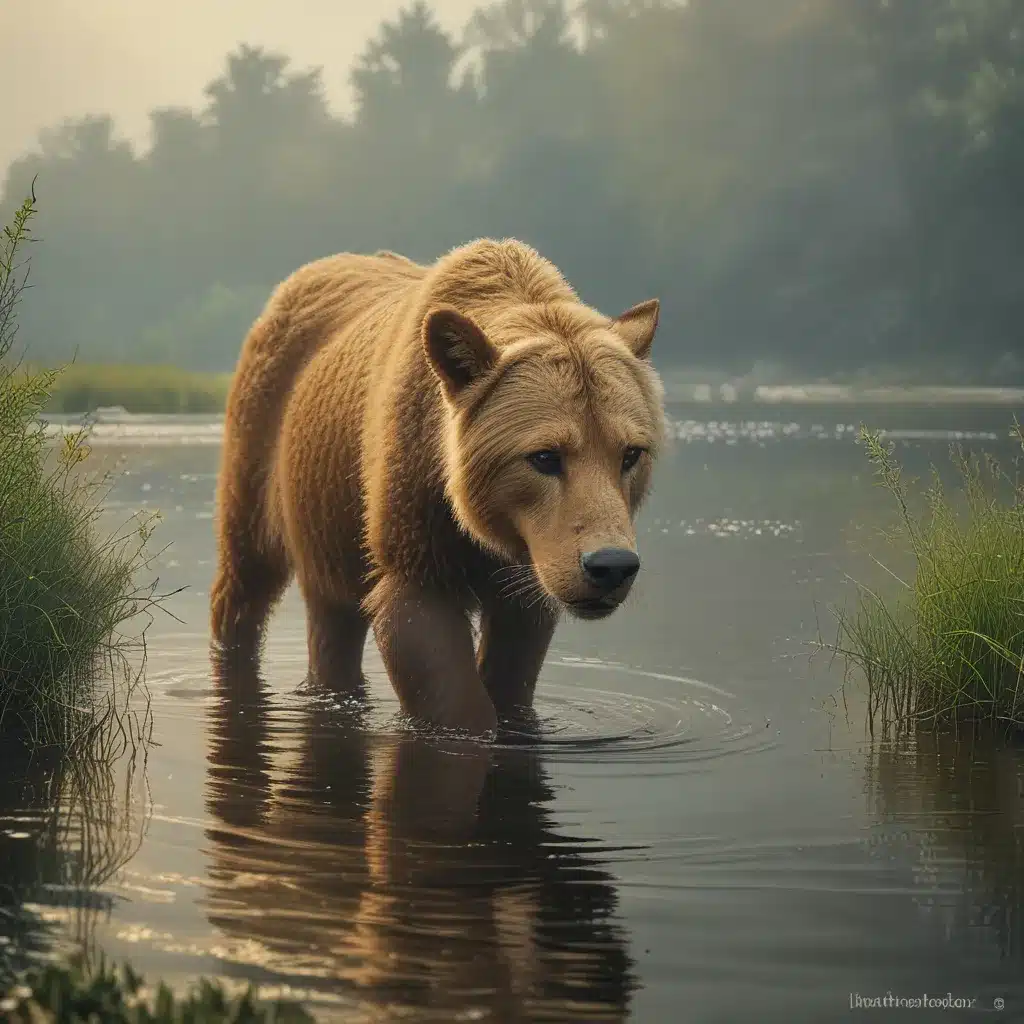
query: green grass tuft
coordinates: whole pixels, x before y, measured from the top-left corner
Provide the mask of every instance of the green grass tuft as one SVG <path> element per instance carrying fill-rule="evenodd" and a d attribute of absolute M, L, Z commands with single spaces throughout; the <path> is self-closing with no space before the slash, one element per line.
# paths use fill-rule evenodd
<path fill-rule="evenodd" d="M 157 606 L 154 586 L 139 588 L 135 583 L 138 572 L 149 565 L 145 552 L 154 516 L 133 516 L 119 531 L 100 538 L 95 524 L 102 511 L 103 478 L 91 479 L 83 470 L 89 451 L 85 430 L 67 436 L 56 453 L 38 418 L 58 377 L 57 371 L 29 372 L 9 359 L 16 335 L 16 309 L 27 280 L 27 264 L 18 262 L 22 246 L 31 241 L 28 225 L 36 209 L 33 195 L 20 207 L 0 243 L 0 724 L 5 730 L 17 719 L 38 742 L 70 743 L 74 732 L 89 725 L 98 705 L 95 684 L 102 661 L 124 663 L 127 646 L 140 638 L 120 633 L 121 627 Z"/>
<path fill-rule="evenodd" d="M 888 537 L 911 554 L 913 572 L 906 580 L 880 562 L 897 584 L 897 596 L 890 600 L 860 583 L 854 611 L 838 611 L 839 636 L 834 648 L 866 679 L 869 700 L 868 717 L 871 730 L 904 733 L 914 727 L 985 721 L 1016 730 L 1024 726 L 1024 487 L 989 457 L 966 456 L 958 445 L 951 450 L 959 486 L 954 494 L 945 489 L 936 471 L 930 486 L 919 495 L 909 494 L 891 446 L 863 427 L 859 434 L 882 485 L 892 494 L 898 509 L 897 529 Z M 924 499 L 921 512 L 914 511 L 915 498 Z"/>
<path fill-rule="evenodd" d="M 229 996 L 220 984 L 202 978 L 197 987 L 183 998 L 177 998 L 163 982 L 151 990 L 129 965 L 122 965 L 120 971 L 103 962 L 94 970 L 87 970 L 79 959 L 67 966 L 45 965 L 34 969 L 0 1001 L 0 1011 L 8 1021 L 34 1024 L 38 1021 L 51 1021 L 57 1024 L 90 1024 L 94 1021 L 106 1024 L 213 1024 L 218 1021 L 236 1024 L 310 1022 L 314 1019 L 297 1004 L 281 1002 L 259 1004 L 250 988 L 238 996 Z"/>

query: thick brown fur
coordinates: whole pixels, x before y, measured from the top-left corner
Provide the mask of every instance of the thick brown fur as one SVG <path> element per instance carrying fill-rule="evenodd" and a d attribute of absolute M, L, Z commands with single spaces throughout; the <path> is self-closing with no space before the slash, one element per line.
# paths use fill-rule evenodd
<path fill-rule="evenodd" d="M 657 300 L 641 303 L 614 320 L 583 304 L 557 269 L 520 241 L 479 240 L 451 251 L 429 267 L 389 252 L 332 256 L 301 267 L 277 288 L 244 342 L 228 400 L 217 500 L 218 567 L 211 593 L 212 634 L 217 646 L 257 647 L 270 611 L 294 575 L 306 604 L 311 673 L 347 686 L 359 676 L 365 638 L 371 624 L 394 687 L 407 713 L 440 725 L 487 732 L 505 709 L 528 704 L 561 607 L 582 616 L 596 596 L 580 566 L 581 553 L 609 546 L 635 550 L 635 516 L 647 492 L 664 429 L 661 383 L 648 358 L 658 319 Z M 526 457 L 539 449 L 561 452 L 563 469 L 557 477 L 538 472 Z M 480 648 L 475 651 L 469 616 L 480 612 Z M 624 451 L 640 452 L 636 464 L 623 469 Z"/>

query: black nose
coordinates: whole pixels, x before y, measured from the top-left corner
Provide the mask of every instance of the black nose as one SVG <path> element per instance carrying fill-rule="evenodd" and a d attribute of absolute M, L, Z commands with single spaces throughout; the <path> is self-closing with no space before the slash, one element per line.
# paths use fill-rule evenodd
<path fill-rule="evenodd" d="M 629 549 L 614 547 L 605 547 L 595 551 L 583 553 L 581 557 L 582 568 L 589 582 L 605 591 L 612 591 L 630 581 L 639 570 L 640 560 L 637 554 Z"/>

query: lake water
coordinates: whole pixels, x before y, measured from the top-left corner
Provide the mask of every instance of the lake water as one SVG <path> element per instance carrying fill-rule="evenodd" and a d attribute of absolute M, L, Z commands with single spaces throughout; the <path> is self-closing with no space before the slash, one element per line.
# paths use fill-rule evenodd
<path fill-rule="evenodd" d="M 865 731 L 863 695 L 812 642 L 835 634 L 828 606 L 853 597 L 847 576 L 868 571 L 873 531 L 888 520 L 889 502 L 874 484 L 847 411 L 808 409 L 789 423 L 741 424 L 680 419 L 639 530 L 644 568 L 630 603 L 607 622 L 562 625 L 538 687 L 541 739 L 455 747 L 405 731 L 371 638 L 367 656 L 369 703 L 347 706 L 303 686 L 306 658 L 302 606 L 292 590 L 272 620 L 261 676 L 213 679 L 207 652 L 206 598 L 213 565 L 212 504 L 218 453 L 216 424 L 186 419 L 106 424 L 96 435 L 97 457 L 122 460 L 108 510 L 114 521 L 143 506 L 165 515 L 153 541 L 163 590 L 184 587 L 149 632 L 147 666 L 153 742 L 84 786 L 56 785 L 39 764 L 0 764 L 0 853 L 10 885 L 0 904 L 0 940 L 7 950 L 88 947 L 179 985 L 203 973 L 259 984 L 264 994 L 299 996 L 324 1020 L 817 1022 L 875 1013 L 865 1002 L 890 997 L 965 1000 L 1006 1020 L 1024 1020 L 1024 758 L 1012 747 L 933 736 L 900 746 L 871 740 Z M 1011 457 L 1006 411 L 877 408 L 872 423 L 891 430 L 901 459 L 916 473 L 946 462 L 950 438 Z M 962 1018 L 963 1012 L 900 1009 L 900 1019 Z"/>

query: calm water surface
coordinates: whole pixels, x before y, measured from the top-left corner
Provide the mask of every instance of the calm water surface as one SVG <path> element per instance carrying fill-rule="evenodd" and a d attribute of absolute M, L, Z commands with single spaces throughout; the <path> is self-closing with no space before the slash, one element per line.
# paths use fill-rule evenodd
<path fill-rule="evenodd" d="M 867 565 L 861 546 L 889 512 L 842 413 L 815 411 L 788 425 L 681 421 L 641 525 L 642 577 L 628 606 L 603 624 L 563 624 L 539 686 L 540 736 L 512 736 L 492 748 L 419 737 L 406 730 L 371 640 L 367 656 L 369 700 L 347 704 L 306 687 L 302 606 L 291 591 L 273 621 L 260 677 L 236 669 L 215 680 L 207 657 L 206 594 L 213 567 L 212 502 L 218 453 L 216 427 L 191 421 L 113 426 L 97 433 L 97 454 L 123 460 L 109 515 L 158 507 L 161 588 L 185 587 L 150 631 L 147 669 L 154 742 L 115 770 L 54 779 L 41 764 L 5 759 L 0 786 L 0 853 L 10 885 L 0 904 L 0 943 L 10 952 L 81 943 L 176 983 L 211 973 L 305 999 L 321 1018 L 342 1020 L 829 1021 L 884 1011 L 857 1008 L 859 999 L 952 995 L 1007 1020 L 1024 1020 L 1022 892 L 1024 877 L 1024 759 L 1012 748 L 936 737 L 898 748 L 868 741 L 857 688 L 841 691 L 842 670 L 810 646 L 832 623 L 828 607 L 852 596 L 846 577 Z M 918 473 L 945 459 L 952 426 L 973 447 L 1011 456 L 1003 412 L 885 411 L 874 418 L 898 439 L 900 456 Z M 902 1011 L 901 1019 L 961 1018 L 957 1010 Z"/>

